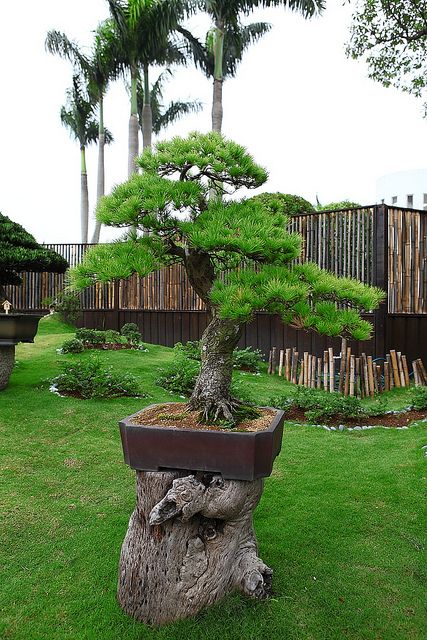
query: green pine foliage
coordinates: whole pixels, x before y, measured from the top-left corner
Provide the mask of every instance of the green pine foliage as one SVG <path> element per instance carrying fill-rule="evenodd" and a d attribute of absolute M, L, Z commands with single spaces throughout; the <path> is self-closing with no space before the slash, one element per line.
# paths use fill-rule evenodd
<path fill-rule="evenodd" d="M 375 309 L 384 297 L 384 292 L 351 279 L 338 277 L 310 263 L 294 265 L 301 249 L 301 236 L 288 230 L 289 217 L 278 199 L 260 197 L 236 200 L 228 197 L 240 188 L 257 188 L 267 180 L 267 174 L 239 144 L 227 140 L 220 134 L 212 132 L 208 134 L 191 133 L 186 139 L 177 137 L 168 142 L 159 143 L 155 149 L 147 149 L 138 160 L 143 173 L 116 187 L 110 196 L 103 198 L 98 209 L 98 219 L 104 224 L 117 227 L 133 227 L 122 240 L 109 245 L 97 246 L 88 251 L 82 264 L 71 271 L 71 286 L 80 289 L 96 282 L 129 277 L 133 272 L 143 276 L 165 265 L 180 263 L 186 268 L 190 281 L 203 300 L 222 318 L 244 323 L 250 321 L 257 310 L 280 314 L 285 323 L 300 329 L 311 329 L 330 336 L 348 336 L 360 340 L 369 339 L 372 325 L 362 319 L 360 313 Z M 217 197 L 208 197 L 213 189 Z M 140 234 L 144 229 L 149 235 Z"/>
<path fill-rule="evenodd" d="M 45 248 L 38 244 L 33 236 L 26 231 L 22 226 L 14 222 L 4 215 L 0 213 L 0 286 L 5 285 L 19 285 L 23 282 L 18 272 L 25 271 L 33 271 L 37 272 L 50 271 L 61 273 L 66 271 L 68 264 L 65 259 L 55 252 Z"/>
<path fill-rule="evenodd" d="M 332 211 L 345 210 L 355 208 L 359 208 L 363 205 L 357 202 L 346 200 L 335 202 L 331 202 L 324 205 L 317 205 L 317 211 Z"/>
<path fill-rule="evenodd" d="M 252 197 L 250 200 L 263 205 L 273 213 L 280 213 L 283 215 L 290 216 L 315 212 L 315 209 L 312 204 L 300 196 L 290 194 L 286 194 L 278 192 L 274 193 L 264 192 Z"/>

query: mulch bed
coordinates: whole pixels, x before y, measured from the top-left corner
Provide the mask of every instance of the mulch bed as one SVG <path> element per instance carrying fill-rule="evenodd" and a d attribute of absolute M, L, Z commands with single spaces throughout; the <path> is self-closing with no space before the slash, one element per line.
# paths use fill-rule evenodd
<path fill-rule="evenodd" d="M 396 427 L 408 426 L 410 423 L 427 417 L 427 410 L 422 411 L 412 410 L 406 412 L 397 414 L 389 414 L 374 416 L 365 416 L 349 419 L 337 417 L 327 420 L 319 420 L 320 423 L 330 426 L 335 426 L 342 425 L 350 427 L 357 426 L 375 426 L 379 425 L 383 426 Z M 310 422 L 306 417 L 303 410 L 292 407 L 286 414 L 286 420 L 304 423 Z"/>
<path fill-rule="evenodd" d="M 206 430 L 216 430 L 223 431 L 225 427 L 200 423 L 199 421 L 200 411 L 188 411 L 186 403 L 174 403 L 172 404 L 162 404 L 142 411 L 132 419 L 132 424 L 136 425 L 153 426 L 159 426 L 189 429 Z M 277 411 L 270 409 L 260 409 L 260 417 L 253 419 L 244 420 L 228 430 L 251 432 L 264 430 L 269 427 Z"/>

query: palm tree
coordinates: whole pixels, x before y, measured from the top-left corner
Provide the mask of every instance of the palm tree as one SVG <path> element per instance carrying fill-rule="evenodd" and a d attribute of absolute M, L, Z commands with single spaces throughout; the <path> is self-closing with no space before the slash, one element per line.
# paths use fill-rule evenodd
<path fill-rule="evenodd" d="M 108 34 L 108 39 L 115 52 L 116 60 L 124 73 L 130 73 L 131 106 L 129 129 L 128 172 L 129 176 L 136 171 L 135 159 L 138 155 L 139 148 L 138 135 L 138 108 L 137 89 L 141 68 L 143 77 L 144 89 L 143 121 L 144 147 L 151 146 L 152 119 L 149 77 L 149 67 L 154 64 L 168 64 L 185 61 L 184 55 L 170 40 L 169 36 L 176 29 L 179 22 L 188 12 L 188 3 L 182 0 L 108 0 L 111 18 L 107 22 L 104 33 Z"/>
<path fill-rule="evenodd" d="M 160 74 L 150 90 L 150 102 L 152 117 L 152 129 L 153 133 L 157 134 L 164 128 L 173 123 L 183 116 L 192 113 L 199 112 L 202 108 L 202 104 L 198 101 L 172 101 L 166 108 L 163 104 L 163 88 L 168 77 L 172 76 L 172 71 L 168 68 Z M 137 98 L 139 122 L 141 130 L 144 136 L 144 126 L 143 109 L 145 102 L 145 94 L 143 84 L 139 81 L 137 85 Z"/>
<path fill-rule="evenodd" d="M 94 116 L 95 108 L 93 103 L 90 99 L 85 90 L 83 79 L 78 74 L 73 75 L 72 87 L 67 90 L 67 104 L 61 108 L 60 115 L 62 124 L 69 129 L 70 135 L 80 144 L 81 168 L 81 239 L 82 243 L 88 243 L 88 234 L 89 204 L 86 159 L 86 148 L 89 144 L 98 140 L 99 134 L 99 124 Z M 113 140 L 111 133 L 105 128 L 104 133 L 106 145 Z"/>
<path fill-rule="evenodd" d="M 101 24 L 95 32 L 94 41 L 90 57 L 83 54 L 78 44 L 68 38 L 64 33 L 54 30 L 48 32 L 45 44 L 47 50 L 51 53 L 56 54 L 71 61 L 78 72 L 84 75 L 88 84 L 88 92 L 90 97 L 99 109 L 98 160 L 97 191 L 97 204 L 105 192 L 105 169 L 104 150 L 105 144 L 104 107 L 104 98 L 110 81 L 117 76 L 117 68 L 114 56 L 103 31 L 105 25 Z M 99 239 L 101 224 L 96 220 L 91 243 L 98 243 Z"/>
<path fill-rule="evenodd" d="M 270 29 L 270 25 L 264 22 L 254 23 L 247 26 L 242 25 L 240 19 L 241 15 L 247 15 L 257 8 L 283 5 L 292 10 L 299 11 L 304 17 L 308 18 L 322 11 L 325 5 L 324 0 L 198 0 L 197 5 L 212 18 L 213 28 L 208 33 L 204 45 L 186 29 L 178 29 L 187 40 L 196 65 L 200 67 L 207 77 L 213 77 L 212 126 L 212 130 L 221 132 L 223 115 L 222 98 L 222 88 L 224 79 L 235 75 L 238 64 L 241 60 L 245 50 L 250 44 L 255 42 Z"/>

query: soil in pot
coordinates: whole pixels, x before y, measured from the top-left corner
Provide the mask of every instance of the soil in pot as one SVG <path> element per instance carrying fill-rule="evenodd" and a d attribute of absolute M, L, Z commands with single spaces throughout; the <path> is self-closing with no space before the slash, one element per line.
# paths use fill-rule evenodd
<path fill-rule="evenodd" d="M 264 430 L 270 426 L 273 419 L 276 415 L 277 411 L 267 408 L 258 409 L 260 414 L 257 418 L 244 419 L 232 428 L 216 424 L 200 423 L 200 412 L 196 410 L 189 410 L 186 403 L 161 404 L 144 410 L 132 418 L 131 424 L 137 426 L 138 424 L 146 426 L 162 426 L 170 428 L 205 430 L 255 432 Z"/>

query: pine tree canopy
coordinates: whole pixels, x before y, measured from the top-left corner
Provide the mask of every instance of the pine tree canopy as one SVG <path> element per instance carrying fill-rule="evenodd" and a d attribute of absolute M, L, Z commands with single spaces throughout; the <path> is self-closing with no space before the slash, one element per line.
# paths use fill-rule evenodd
<path fill-rule="evenodd" d="M 20 271 L 51 272 L 64 273 L 68 266 L 67 261 L 57 253 L 38 244 L 33 236 L 26 232 L 22 226 L 0 213 L 0 286 L 9 285 L 18 285 L 22 283 L 22 278 L 18 275 Z"/>
<path fill-rule="evenodd" d="M 135 273 L 141 276 L 173 263 L 183 264 L 193 287 L 209 308 L 221 317 L 244 323 L 250 321 L 257 309 L 280 314 L 284 322 L 298 328 L 311 329 L 331 336 L 346 335 L 358 339 L 369 339 L 372 325 L 361 318 L 360 313 L 377 307 L 385 295 L 383 291 L 348 278 L 340 278 L 311 263 L 300 265 L 293 264 L 301 251 L 301 236 L 288 230 L 289 218 L 282 207 L 272 207 L 261 198 L 230 199 L 229 195 L 242 187 L 257 188 L 267 180 L 267 174 L 239 144 L 226 140 L 220 133 L 212 132 L 208 134 L 192 133 L 185 139 L 177 137 L 168 142 L 159 143 L 155 150 L 147 149 L 137 160 L 144 173 L 134 175 L 101 200 L 97 213 L 98 220 L 108 226 L 130 228 L 123 239 L 112 244 L 93 247 L 86 253 L 84 262 L 70 271 L 70 286 L 79 290 L 97 281 L 106 282 L 116 278 L 125 278 Z M 212 185 L 221 197 L 208 198 Z M 139 235 L 144 229 L 149 235 Z"/>

